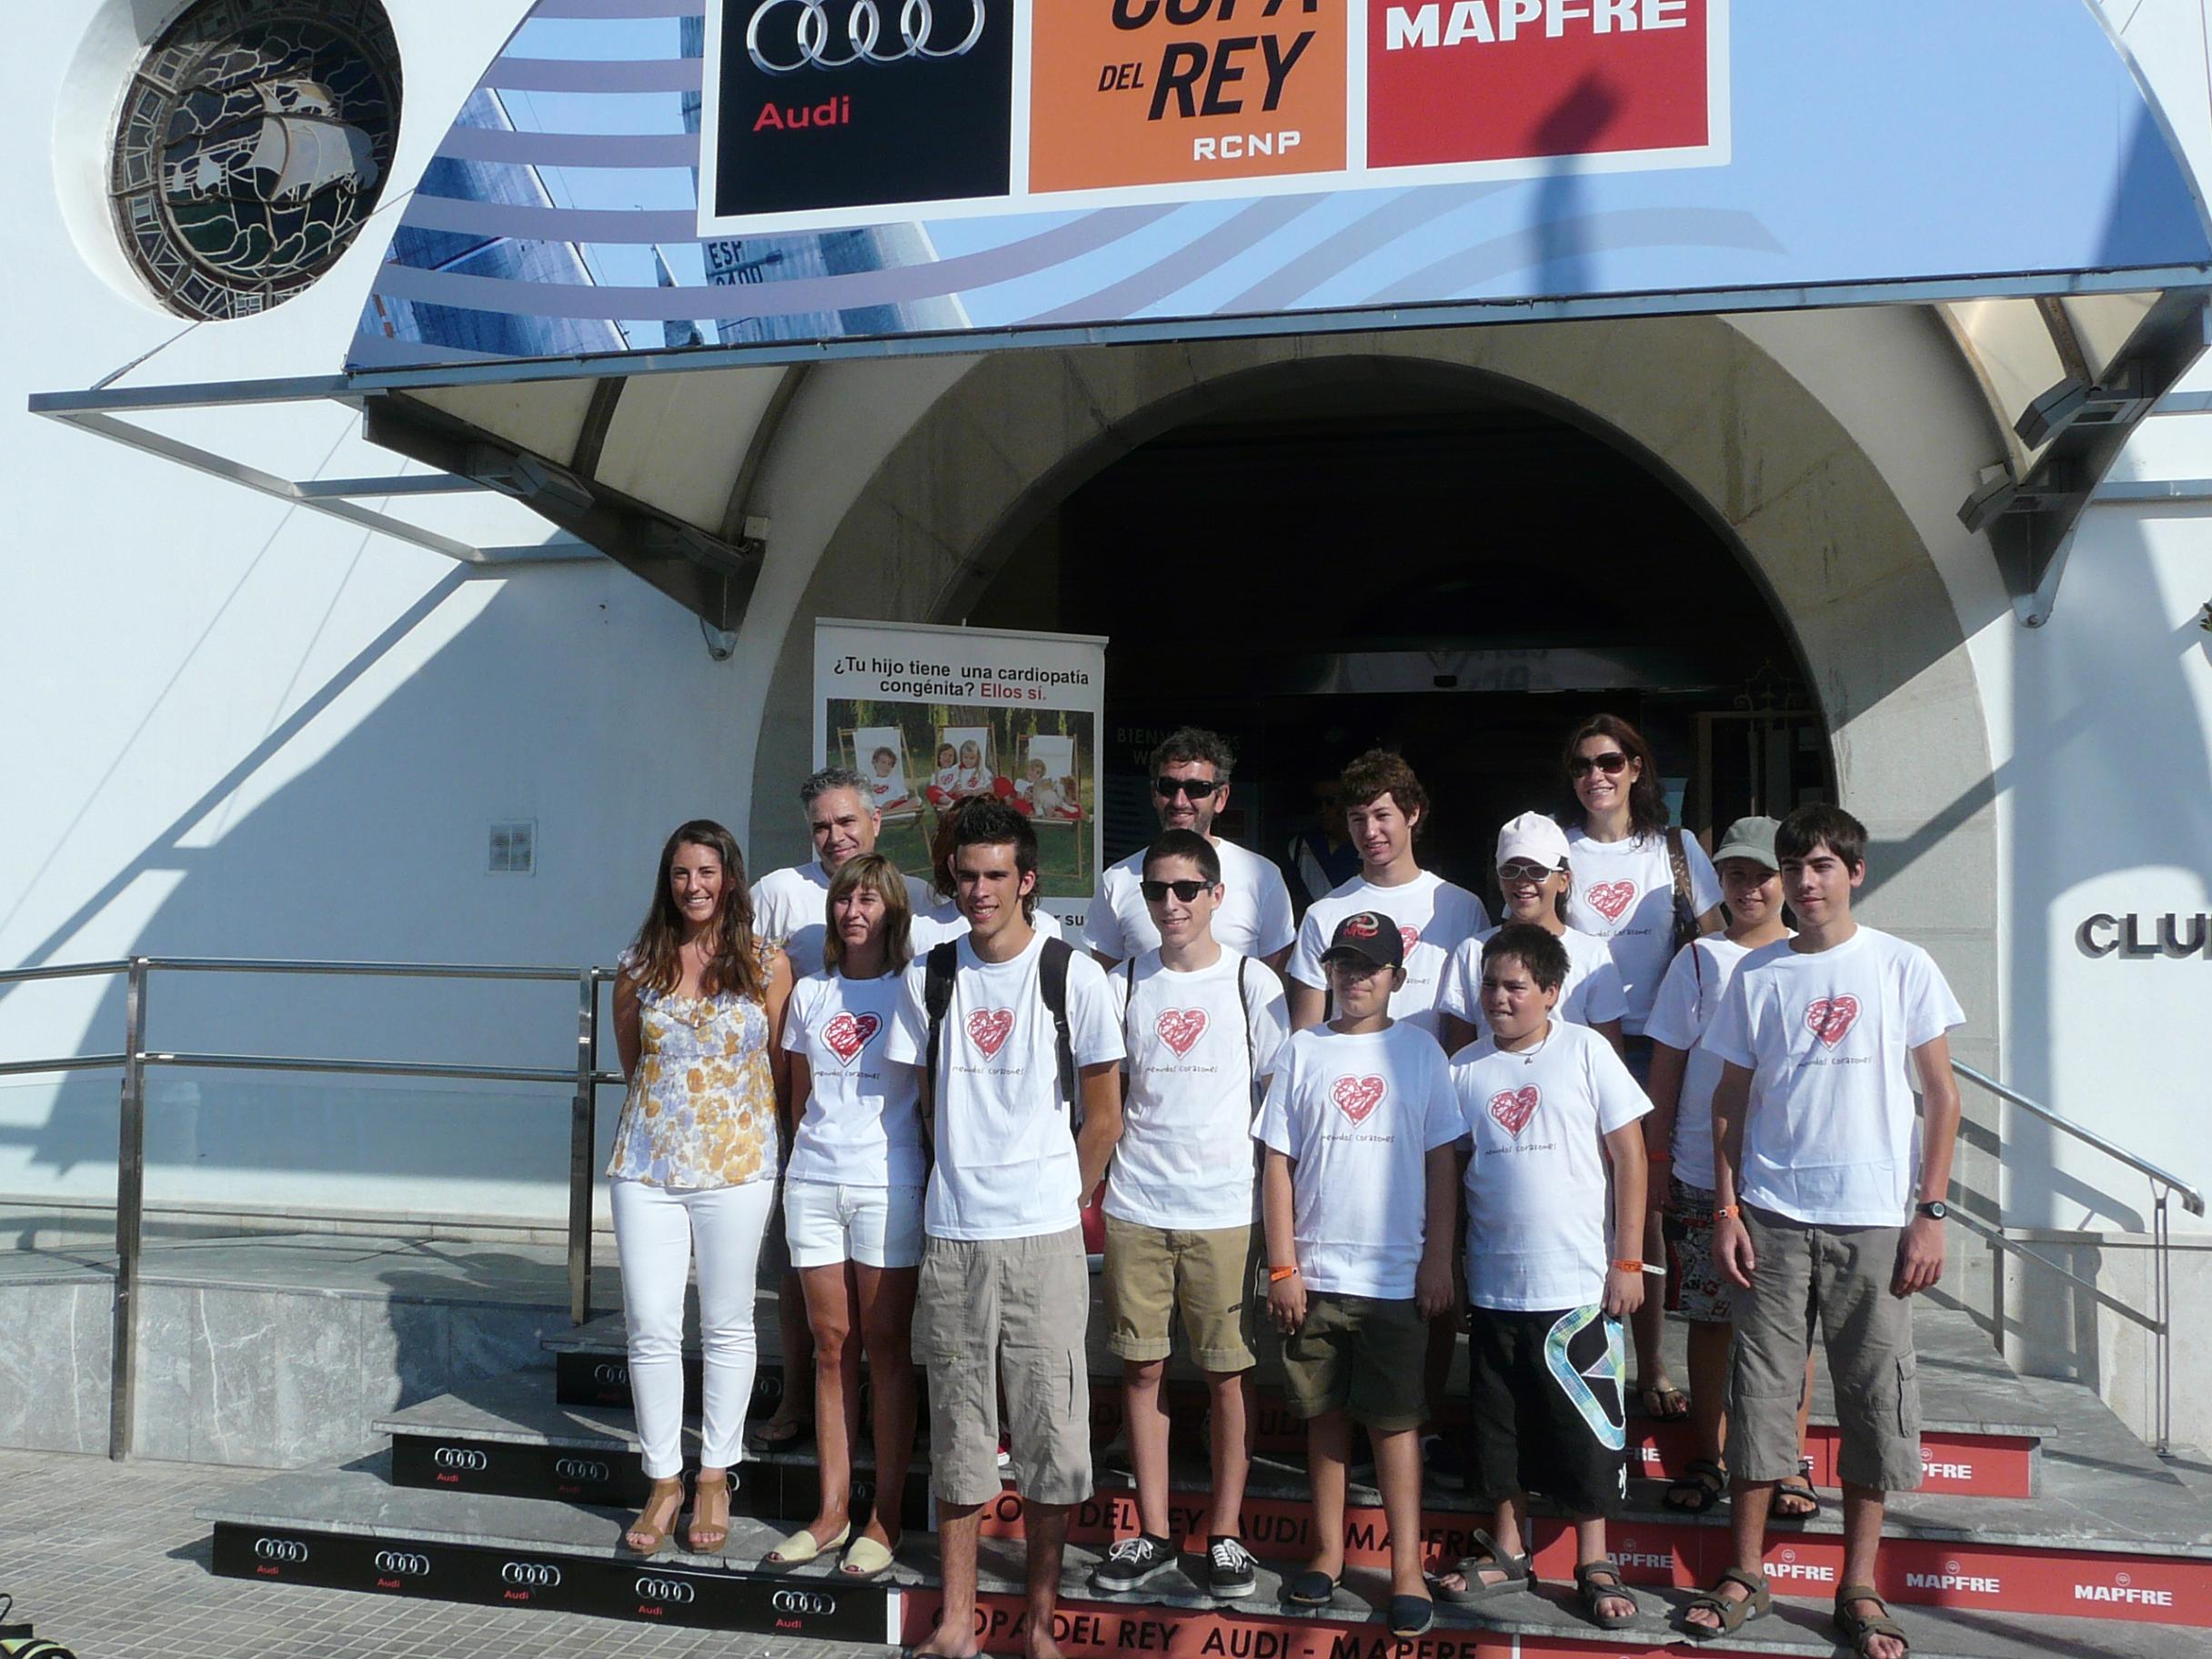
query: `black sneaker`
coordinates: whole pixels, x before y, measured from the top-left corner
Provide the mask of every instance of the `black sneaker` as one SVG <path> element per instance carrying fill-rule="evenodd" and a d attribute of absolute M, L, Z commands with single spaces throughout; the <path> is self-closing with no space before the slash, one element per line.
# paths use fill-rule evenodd
<path fill-rule="evenodd" d="M 1104 1592 L 1121 1593 L 1134 1590 L 1148 1580 L 1176 1568 L 1178 1556 L 1167 1539 L 1141 1534 L 1114 1544 L 1104 1561 L 1091 1571 L 1091 1587 Z"/>
<path fill-rule="evenodd" d="M 1241 1598 L 1252 1594 L 1256 1587 L 1256 1559 L 1234 1535 L 1218 1535 L 1209 1541 L 1209 1589 L 1213 1597 L 1224 1599 Z"/>

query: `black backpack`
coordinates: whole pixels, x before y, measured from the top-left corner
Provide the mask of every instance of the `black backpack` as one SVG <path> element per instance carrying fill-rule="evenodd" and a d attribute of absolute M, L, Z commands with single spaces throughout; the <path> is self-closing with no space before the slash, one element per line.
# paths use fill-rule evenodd
<path fill-rule="evenodd" d="M 1072 1115 L 1080 1110 L 1081 1100 L 1067 1012 L 1067 987 L 1072 948 L 1062 938 L 1044 937 L 1040 962 L 1040 992 L 1054 1021 L 1060 1091 Z M 928 1026 L 924 1062 L 925 1102 L 932 1114 L 936 1109 L 935 1083 L 941 1026 L 951 1000 L 957 966 L 958 939 L 935 945 L 927 955 L 925 968 L 925 1006 Z"/>

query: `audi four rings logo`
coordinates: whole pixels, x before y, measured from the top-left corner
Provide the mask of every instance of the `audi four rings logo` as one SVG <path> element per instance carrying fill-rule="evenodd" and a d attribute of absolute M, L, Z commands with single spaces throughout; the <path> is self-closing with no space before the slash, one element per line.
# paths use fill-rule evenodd
<path fill-rule="evenodd" d="M 626 1365 L 618 1363 L 599 1363 L 593 1368 L 593 1381 L 602 1384 L 626 1384 L 628 1381 L 628 1372 Z"/>
<path fill-rule="evenodd" d="M 829 1594 L 779 1589 L 771 1596 L 771 1605 L 774 1611 L 781 1613 L 819 1615 L 827 1615 L 834 1612 L 837 1604 L 835 1597 Z"/>
<path fill-rule="evenodd" d="M 401 1575 L 424 1576 L 431 1572 L 429 1558 L 423 1553 L 381 1551 L 375 1556 L 375 1565 L 378 1571 Z"/>
<path fill-rule="evenodd" d="M 435 1453 L 434 1461 L 437 1467 L 456 1470 L 484 1471 L 488 1466 L 488 1455 L 482 1451 L 451 1447 L 438 1447 Z"/>
<path fill-rule="evenodd" d="M 885 65 L 910 60 L 954 58 L 967 55 L 980 41 L 989 22 L 985 0 L 768 0 L 755 10 L 746 30 L 746 47 L 754 65 L 768 75 L 790 75 L 808 68 L 841 68 L 863 62 Z M 888 39 L 885 15 L 896 5 L 897 41 Z M 764 26 L 773 19 L 779 24 L 771 41 L 763 41 Z M 832 14 L 842 18 L 842 39 L 838 38 Z M 793 32 L 787 39 L 782 31 L 787 23 Z"/>
<path fill-rule="evenodd" d="M 552 1564 L 540 1563 L 508 1562 L 503 1565 L 501 1576 L 505 1583 L 517 1586 L 535 1588 L 548 1588 L 558 1585 L 562 1581 L 560 1570 Z"/>
<path fill-rule="evenodd" d="M 270 1538 L 266 1536 L 256 1539 L 253 1551 L 256 1557 L 266 1561 L 287 1563 L 303 1563 L 308 1559 L 309 1550 L 307 1544 L 299 1541 Z"/>
<path fill-rule="evenodd" d="M 605 1482 L 609 1478 L 610 1471 L 604 1462 L 575 1458 L 563 1458 L 557 1461 L 555 1471 L 558 1478 L 579 1482 Z"/>
<path fill-rule="evenodd" d="M 680 1581 L 664 1578 L 640 1577 L 635 1581 L 635 1592 L 639 1598 L 649 1603 L 664 1604 L 689 1604 L 696 1600 L 696 1589 L 692 1584 Z"/>

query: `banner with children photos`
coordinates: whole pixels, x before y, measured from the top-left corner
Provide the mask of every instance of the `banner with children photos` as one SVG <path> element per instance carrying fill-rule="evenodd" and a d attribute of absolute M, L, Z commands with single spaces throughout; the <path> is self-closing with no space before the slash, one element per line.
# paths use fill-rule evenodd
<path fill-rule="evenodd" d="M 815 636 L 815 749 L 822 763 L 850 766 L 866 779 L 883 824 L 878 848 L 907 871 L 936 883 L 930 851 L 948 814 L 962 800 L 989 796 L 1004 801 L 1031 819 L 1040 840 L 1040 904 L 1076 931 L 1098 888 L 1102 849 L 1097 771 L 1103 710 L 1104 638 L 821 618 Z"/>

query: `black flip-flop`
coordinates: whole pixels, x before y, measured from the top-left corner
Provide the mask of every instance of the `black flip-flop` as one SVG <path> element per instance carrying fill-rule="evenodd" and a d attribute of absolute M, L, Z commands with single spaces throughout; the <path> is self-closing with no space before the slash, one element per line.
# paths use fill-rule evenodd
<path fill-rule="evenodd" d="M 1786 1477 L 1777 1484 L 1775 1503 L 1770 1504 L 1770 1518 L 1773 1523 L 1779 1525 L 1802 1526 L 1823 1513 L 1824 1503 L 1805 1474 Z M 1784 1495 L 1810 1503 L 1812 1508 L 1802 1513 L 1786 1512 L 1777 1505 Z"/>
<path fill-rule="evenodd" d="M 1679 1476 L 1669 1483 L 1662 1506 L 1669 1512 L 1687 1515 L 1701 1515 L 1716 1507 L 1727 1493 L 1728 1480 L 1725 1467 L 1713 1460 L 1701 1458 L 1691 1463 Z M 1691 1503 L 1677 1502 L 1678 1496 L 1688 1496 L 1697 1500 Z"/>
<path fill-rule="evenodd" d="M 1312 1607 L 1324 1607 L 1332 1604 L 1342 1582 L 1341 1574 L 1333 1578 L 1317 1569 L 1309 1568 L 1301 1572 L 1285 1587 L 1282 1594 L 1284 1601 L 1294 1605 Z"/>

